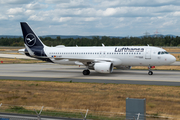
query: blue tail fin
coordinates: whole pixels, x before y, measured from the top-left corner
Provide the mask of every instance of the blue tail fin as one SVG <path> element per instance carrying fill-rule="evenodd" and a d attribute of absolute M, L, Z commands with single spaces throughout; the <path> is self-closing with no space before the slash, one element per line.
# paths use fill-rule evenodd
<path fill-rule="evenodd" d="M 27 56 L 34 57 L 41 60 L 49 62 L 52 62 L 47 56 L 44 50 L 44 47 L 48 47 L 46 46 L 45 46 L 39 38 L 33 31 L 30 27 L 26 22 L 22 22 L 20 23 L 24 39 L 25 47 L 26 48 L 25 51 L 26 51 L 25 53 Z"/>
<path fill-rule="evenodd" d="M 37 35 L 36 35 L 30 27 L 26 22 L 22 22 L 20 23 L 21 25 L 22 31 L 24 39 L 24 43 L 30 48 L 33 49 L 34 48 L 43 49 L 44 47 L 44 45 Z"/>

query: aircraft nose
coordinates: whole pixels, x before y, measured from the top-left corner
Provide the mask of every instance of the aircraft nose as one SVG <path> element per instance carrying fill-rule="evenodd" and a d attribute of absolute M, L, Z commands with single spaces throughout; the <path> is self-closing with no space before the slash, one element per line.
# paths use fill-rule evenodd
<path fill-rule="evenodd" d="M 171 54 L 170 62 L 172 63 L 176 61 L 176 58 L 172 55 Z"/>

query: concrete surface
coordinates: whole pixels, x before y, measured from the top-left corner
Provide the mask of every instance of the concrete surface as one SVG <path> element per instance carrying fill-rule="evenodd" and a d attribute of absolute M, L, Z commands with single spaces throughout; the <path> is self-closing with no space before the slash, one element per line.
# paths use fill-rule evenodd
<path fill-rule="evenodd" d="M 46 64 L 42 63 L 43 64 L 0 64 L 0 79 L 22 80 L 26 80 L 55 81 L 63 81 L 68 82 L 72 80 L 74 82 L 81 82 L 102 83 L 107 83 L 128 84 L 135 84 L 156 85 L 165 85 L 176 86 L 180 86 L 180 71 L 167 71 L 153 70 L 154 74 L 152 75 L 148 75 L 148 70 L 114 70 L 113 73 L 109 74 L 101 74 L 91 70 L 91 74 L 88 76 L 84 76 L 82 73 L 84 67 L 65 65 L 50 64 L 50 63 Z"/>

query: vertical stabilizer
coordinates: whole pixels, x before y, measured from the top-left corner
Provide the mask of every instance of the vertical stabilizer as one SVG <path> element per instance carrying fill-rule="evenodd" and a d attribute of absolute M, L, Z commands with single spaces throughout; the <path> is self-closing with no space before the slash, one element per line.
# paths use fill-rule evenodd
<path fill-rule="evenodd" d="M 29 23 L 23 22 L 19 23 L 21 24 L 22 31 L 24 39 L 24 43 L 30 48 L 36 48 L 43 49 L 44 47 L 45 46 L 39 38 L 33 31 L 28 24 Z"/>
<path fill-rule="evenodd" d="M 28 56 L 37 58 L 38 59 L 49 62 L 52 62 L 47 56 L 44 50 L 45 47 L 48 47 L 44 45 L 37 35 L 36 35 L 28 24 L 29 23 L 24 22 L 20 22 L 21 27 L 24 39 L 25 48 L 27 49 L 24 49 L 24 53 Z"/>

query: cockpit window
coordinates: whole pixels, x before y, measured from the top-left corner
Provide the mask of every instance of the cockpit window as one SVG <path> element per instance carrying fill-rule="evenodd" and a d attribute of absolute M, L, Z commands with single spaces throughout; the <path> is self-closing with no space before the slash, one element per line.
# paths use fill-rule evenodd
<path fill-rule="evenodd" d="M 165 51 L 165 54 L 169 54 L 169 53 Z"/>
<path fill-rule="evenodd" d="M 158 55 L 169 54 L 168 52 L 164 51 L 160 51 L 159 50 Z"/>

